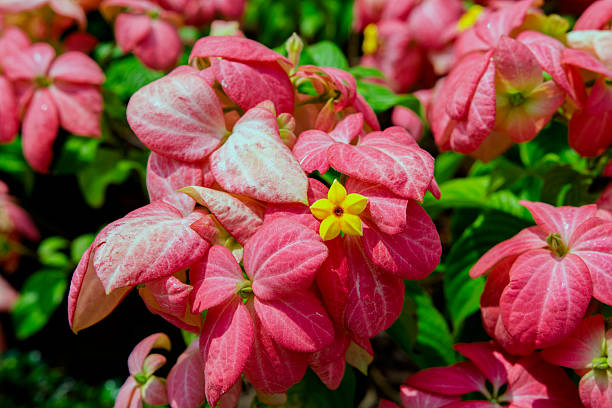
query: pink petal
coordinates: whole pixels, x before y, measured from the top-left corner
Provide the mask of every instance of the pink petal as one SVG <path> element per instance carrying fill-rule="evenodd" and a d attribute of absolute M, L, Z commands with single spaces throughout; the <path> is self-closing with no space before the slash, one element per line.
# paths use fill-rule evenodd
<path fill-rule="evenodd" d="M 193 230 L 189 226 L 202 216 L 195 212 L 183 218 L 178 210 L 166 203 L 158 201 L 133 211 L 123 218 L 110 224 L 101 231 L 95 240 L 96 249 L 93 261 L 95 270 L 107 293 L 117 288 L 136 285 L 171 275 L 191 265 L 201 258 L 209 248 L 209 244 Z"/>
<path fill-rule="evenodd" d="M 460 397 L 455 397 L 428 393 L 411 387 L 407 385 L 403 385 L 400 387 L 401 399 L 404 407 L 417 408 L 441 408 L 452 402 L 460 400 Z"/>
<path fill-rule="evenodd" d="M 402 280 L 388 274 L 372 263 L 367 256 L 359 237 L 345 236 L 343 240 L 347 261 L 348 272 L 347 293 L 347 301 L 344 316 L 345 326 L 357 335 L 369 338 L 374 336 L 391 325 L 397 318 L 401 312 L 404 298 L 404 286 Z"/>
<path fill-rule="evenodd" d="M 579 257 L 588 267 L 593 285 L 593 296 L 597 299 L 608 304 L 612 304 L 612 243 L 610 243 L 610 236 L 612 236 L 612 222 L 606 222 L 598 218 L 593 218 L 586 221 L 575 230 L 571 238 L 569 245 L 571 252 Z"/>
<path fill-rule="evenodd" d="M 195 201 L 185 194 L 176 192 L 181 188 L 194 185 L 202 185 L 203 181 L 203 175 L 202 166 L 197 163 L 189 163 L 178 161 L 156 153 L 151 151 L 148 162 L 146 180 L 148 193 L 151 201 L 163 200 L 180 210 L 183 215 L 189 214 L 195 208 Z"/>
<path fill-rule="evenodd" d="M 591 298 L 591 282 L 588 269 L 578 256 L 567 253 L 563 258 L 559 258 L 547 249 L 537 249 L 525 252 L 515 261 L 510 272 L 510 282 L 502 294 L 500 305 L 503 322 L 510 335 L 522 344 L 541 348 L 551 346 L 565 338 L 577 327 L 585 313 Z"/>
<path fill-rule="evenodd" d="M 612 137 L 608 131 L 612 123 L 612 87 L 606 85 L 605 79 L 602 76 L 595 84 L 590 93 L 583 110 L 578 110 L 573 114 L 569 124 L 569 142 L 571 147 L 583 156 L 591 157 L 599 155 L 609 146 L 612 141 Z"/>
<path fill-rule="evenodd" d="M 95 49 L 99 42 L 97 38 L 91 34 L 84 32 L 73 32 L 65 37 L 64 43 L 66 51 L 76 51 L 81 52 L 85 54 L 89 54 Z"/>
<path fill-rule="evenodd" d="M 56 82 L 48 89 L 58 109 L 61 127 L 77 135 L 99 137 L 101 133 L 100 126 L 100 119 L 103 108 L 102 96 L 99 87 L 92 85 L 86 85 Z"/>
<path fill-rule="evenodd" d="M 293 154 L 298 161 L 301 167 L 305 172 L 310 173 L 316 170 L 323 175 L 329 168 L 329 164 L 327 158 L 327 151 L 334 143 L 333 139 L 326 133 L 319 130 L 308 130 L 301 133 L 297 141 L 292 150 Z"/>
<path fill-rule="evenodd" d="M 546 235 L 539 226 L 535 226 L 524 229 L 515 236 L 498 244 L 492 248 L 480 258 L 470 271 L 470 276 L 473 278 L 483 275 L 504 259 L 511 256 L 520 254 L 528 250 L 547 247 L 546 239 Z"/>
<path fill-rule="evenodd" d="M 593 56 L 585 51 L 567 48 L 563 50 L 562 63 L 564 65 L 574 66 L 589 71 L 600 74 L 612 79 L 612 72 L 603 63 Z"/>
<path fill-rule="evenodd" d="M 26 159 L 33 169 L 42 173 L 48 172 L 53 156 L 53 145 L 57 136 L 59 125 L 58 111 L 50 92 L 46 89 L 40 89 L 35 92 L 24 116 L 22 127 L 22 140 L 24 155 Z"/>
<path fill-rule="evenodd" d="M 54 50 L 48 43 L 36 43 L 18 53 L 11 54 L 2 60 L 3 70 L 7 77 L 12 80 L 32 80 L 38 76 L 45 76 L 50 65 L 56 55 Z"/>
<path fill-rule="evenodd" d="M 378 408 L 400 408 L 398 405 L 392 402 L 387 400 L 381 399 L 379 404 Z"/>
<path fill-rule="evenodd" d="M 162 333 L 155 333 L 140 341 L 134 348 L 128 358 L 128 365 L 131 376 L 142 372 L 144 363 L 147 356 L 148 356 L 152 349 L 157 348 L 168 350 L 170 350 L 170 340 L 166 334 Z"/>
<path fill-rule="evenodd" d="M 482 294 L 480 300 L 482 319 L 484 328 L 491 337 L 495 337 L 495 330 L 500 318 L 500 313 L 499 302 L 503 291 L 509 283 L 509 272 L 517 256 L 508 256 L 495 265 L 491 270 L 488 277 Z"/>
<path fill-rule="evenodd" d="M 547 234 L 559 233 L 566 244 L 568 244 L 573 233 L 583 222 L 592 217 L 594 217 L 597 210 L 596 205 L 587 205 L 580 207 L 571 207 L 567 206 L 561 207 L 554 207 L 546 203 L 536 202 L 520 201 L 518 202 L 529 210 L 538 226 Z"/>
<path fill-rule="evenodd" d="M 454 345 L 454 349 L 472 361 L 492 384 L 497 391 L 502 385 L 506 384 L 508 376 L 508 371 L 512 365 L 503 354 L 502 350 L 496 345 L 490 342 L 482 342 L 478 343 L 462 343 Z"/>
<path fill-rule="evenodd" d="M 596 315 L 585 318 L 574 332 L 566 339 L 556 346 L 543 350 L 541 354 L 541 357 L 552 364 L 572 368 L 576 370 L 581 370 L 588 369 L 593 359 L 604 356 L 606 351 L 604 349 L 606 334 L 603 315 Z"/>
<path fill-rule="evenodd" d="M 415 144 L 400 144 L 388 136 L 395 132 L 400 132 L 407 138 L 415 142 L 406 131 L 398 127 L 387 128 L 384 132 L 373 132 L 362 138 L 359 145 L 355 146 L 337 143 L 328 150 L 328 159 L 331 166 L 341 172 L 370 183 L 381 184 L 400 197 L 422 201 L 433 176 L 433 159 L 430 155 Z"/>
<path fill-rule="evenodd" d="M 264 328 L 259 320 L 255 315 L 254 311 L 250 311 L 254 317 L 255 339 L 252 350 L 244 370 L 245 376 L 258 392 L 266 394 L 281 394 L 286 392 L 288 388 L 295 384 L 304 376 L 307 367 L 306 354 L 295 352 L 282 347 L 274 341 Z"/>
<path fill-rule="evenodd" d="M 122 288 L 114 291 L 107 295 L 101 282 L 97 276 L 93 267 L 93 244 L 83 255 L 72 277 L 70 289 L 68 297 L 68 317 L 71 328 L 75 333 L 96 323 L 106 317 L 121 301 L 132 288 Z"/>
<path fill-rule="evenodd" d="M 204 364 L 200 356 L 199 347 L 189 347 L 185 352 L 180 355 L 176 363 L 171 369 L 166 382 L 169 403 L 172 408 L 193 408 L 203 402 L 205 395 Z M 192 345 L 196 345 L 200 342 L 195 340 Z"/>
<path fill-rule="evenodd" d="M 596 408 L 612 406 L 612 373 L 608 370 L 590 370 L 581 380 L 579 386 L 580 399 L 586 408 Z"/>
<path fill-rule="evenodd" d="M 2 65 L 2 61 L 9 55 L 13 53 L 20 53 L 31 45 L 29 38 L 20 28 L 13 26 L 3 27 L 2 36 L 0 36 L 0 65 Z"/>
<path fill-rule="evenodd" d="M 339 122 L 336 126 L 329 134 L 329 135 L 334 141 L 342 143 L 351 143 L 357 135 L 358 136 L 362 131 L 364 122 L 364 115 L 360 113 L 352 114 L 347 116 Z"/>
<path fill-rule="evenodd" d="M 603 28 L 612 18 L 612 1 L 610 0 L 595 1 L 590 7 L 585 10 L 576 22 L 573 30 L 598 30 Z"/>
<path fill-rule="evenodd" d="M 284 57 L 261 44 L 255 41 L 245 38 L 229 36 L 211 36 L 202 38 L 196 42 L 189 58 L 191 62 L 195 58 L 220 57 L 225 59 L 246 62 L 274 62 L 281 61 L 288 65 L 291 65 L 290 61 Z"/>
<path fill-rule="evenodd" d="M 302 224 L 317 233 L 319 232 L 320 221 L 313 216 L 308 206 L 301 204 L 270 204 L 266 206 L 265 219 L 264 217 L 265 222 L 271 221 L 277 218 L 291 218 L 296 222 Z M 308 190 L 308 202 L 313 203 L 319 199 L 326 198 L 329 188 L 319 181 L 313 178 L 308 178 L 309 187 Z"/>
<path fill-rule="evenodd" d="M 477 149 L 484 140 L 492 131 L 495 124 L 496 112 L 495 77 L 495 64 L 489 63 L 477 86 L 472 98 L 467 115 L 462 121 L 458 123 L 450 136 L 450 147 L 455 151 L 462 153 L 470 153 Z"/>
<path fill-rule="evenodd" d="M 159 377 L 152 376 L 141 388 L 141 393 L 143 401 L 149 405 L 158 406 L 167 404 L 168 400 L 165 383 Z"/>
<path fill-rule="evenodd" d="M 277 219 L 263 225 L 251 238 L 244 247 L 244 269 L 253 282 L 253 291 L 257 297 L 266 300 L 272 300 L 287 294 L 292 294 L 298 290 L 308 288 L 313 282 L 317 271 L 326 258 L 328 253 L 327 248 L 316 233 L 304 226 L 293 222 L 289 219 Z"/>
<path fill-rule="evenodd" d="M 511 89 L 522 92 L 528 92 L 537 86 L 542 82 L 542 71 L 536 59 L 527 46 L 516 40 L 510 38 L 502 35 L 493 54 L 497 77 L 504 83 L 506 89 Z"/>
<path fill-rule="evenodd" d="M 517 38 L 519 41 L 527 46 L 534 56 L 543 70 L 550 74 L 554 81 L 575 100 L 579 99 L 570 83 L 566 72 L 562 64 L 562 57 L 564 46 L 561 42 L 554 38 L 538 32 L 532 31 L 524 31 Z"/>
<path fill-rule="evenodd" d="M 400 126 L 404 128 L 417 140 L 419 140 L 423 134 L 423 123 L 418 115 L 411 109 L 400 106 L 395 106 L 392 115 L 392 123 L 396 126 Z"/>
<path fill-rule="evenodd" d="M 364 214 L 381 232 L 388 234 L 396 234 L 405 231 L 408 225 L 408 207 L 415 216 L 420 212 L 416 208 L 417 204 L 412 201 L 401 198 L 389 191 L 388 189 L 377 184 L 372 184 L 353 178 L 349 178 L 346 183 L 347 192 L 358 193 L 364 196 L 368 199 L 368 205 Z"/>
<path fill-rule="evenodd" d="M 142 373 L 146 375 L 152 374 L 160 368 L 166 363 L 167 359 L 163 355 L 157 354 L 149 354 L 145 359 L 143 363 L 142 369 Z"/>
<path fill-rule="evenodd" d="M 17 300 L 19 296 L 19 294 L 4 278 L 0 277 L 0 312 L 10 312 L 13 306 Z"/>
<path fill-rule="evenodd" d="M 233 255 L 227 248 L 217 245 L 210 248 L 206 257 L 201 261 L 192 266 L 190 270 L 190 278 L 194 287 L 193 304 L 193 311 L 199 313 L 207 309 L 220 305 L 236 295 L 237 288 L 237 284 L 244 280 L 241 269 Z"/>
<path fill-rule="evenodd" d="M 477 87 L 490 64 L 491 52 L 485 55 L 474 53 L 461 60 L 453 69 L 445 80 L 443 91 L 450 94 L 442 100 L 446 107 L 446 111 L 452 119 L 459 120 L 465 118 L 469 111 L 470 103 L 476 91 Z"/>
<path fill-rule="evenodd" d="M 264 107 L 257 107 L 248 111 L 234 126 L 233 132 L 225 143 L 211 157 L 211 169 L 216 180 L 226 191 L 273 203 L 287 203 L 298 202 L 307 204 L 307 193 L 308 183 L 307 178 L 289 149 L 281 140 L 275 115 Z"/>
<path fill-rule="evenodd" d="M 373 131 L 377 131 L 381 130 L 379 122 L 377 117 L 373 110 L 370 106 L 365 100 L 365 99 L 361 94 L 357 93 L 354 100 L 352 105 L 354 109 L 358 112 L 363 114 L 365 122 L 369 128 Z"/>
<path fill-rule="evenodd" d="M 334 340 L 330 345 L 317 352 L 311 354 L 309 358 L 309 365 L 325 385 L 330 389 L 337 389 L 342 381 L 345 371 L 346 362 L 345 361 L 345 353 L 351 341 L 349 334 L 343 327 L 335 325 L 334 329 L 335 333 Z"/>
<path fill-rule="evenodd" d="M 225 393 L 238 381 L 253 347 L 254 335 L 254 326 L 249 312 L 240 298 L 236 297 L 235 299 L 213 308 L 207 312 L 200 340 L 200 347 L 202 354 L 202 358 L 205 363 L 206 397 L 211 406 L 216 406 L 218 400 Z"/>
<path fill-rule="evenodd" d="M 512 30 L 518 27 L 523 23 L 528 11 L 534 4 L 535 0 L 521 0 L 501 8 L 487 15 L 483 18 L 478 20 L 474 28 L 478 36 L 491 47 L 495 47 L 502 36 L 511 34 Z"/>
<path fill-rule="evenodd" d="M 4 76 L 0 76 L 0 106 L 2 107 L 0 110 L 0 143 L 5 143 L 13 141 L 19 129 L 19 121 L 17 107 L 17 103 L 12 86 L 8 80 Z"/>
<path fill-rule="evenodd" d="M 164 77 L 142 88 L 132 96 L 127 108 L 127 117 L 132 129 L 145 145 L 154 151 L 174 159 L 189 162 L 199 161 L 205 158 L 216 149 L 225 133 L 225 125 L 221 105 L 212 88 L 200 76 L 189 73 L 182 73 Z"/>
<path fill-rule="evenodd" d="M 75 51 L 71 51 L 61 55 L 54 61 L 49 70 L 49 76 L 55 80 L 60 80 L 68 82 L 96 85 L 101 85 L 105 79 L 104 73 L 94 60 L 83 53 Z"/>
<path fill-rule="evenodd" d="M 17 13 L 25 11 L 33 10 L 40 7 L 49 0 L 3 0 L 1 7 L 3 12 L 10 13 Z"/>
<path fill-rule="evenodd" d="M 291 350 L 306 352 L 315 352 L 331 344 L 334 338 L 334 331 L 332 323 L 319 300 L 312 292 L 295 292 L 283 298 L 265 301 L 255 297 L 254 306 L 263 326 L 275 341 L 282 346 Z"/>
<path fill-rule="evenodd" d="M 215 76 L 228 97 L 244 110 L 249 110 L 265 100 L 269 100 L 273 102 L 276 109 L 279 113 L 292 113 L 294 106 L 294 94 L 293 87 L 286 72 L 276 63 L 265 63 L 259 62 L 253 65 L 229 60 L 213 58 L 210 62 Z"/>
<path fill-rule="evenodd" d="M 443 395 L 454 396 L 472 392 L 486 390 L 485 383 L 486 379 L 474 364 L 469 362 L 463 362 L 447 367 L 439 367 L 422 370 L 408 377 L 405 384 L 420 390 Z"/>
<path fill-rule="evenodd" d="M 114 408 L 142 408 L 142 403 L 139 386 L 135 379 L 130 375 L 120 389 L 116 398 Z"/>
<path fill-rule="evenodd" d="M 326 308 L 332 319 L 339 326 L 344 326 L 344 313 L 348 298 L 348 294 L 350 289 L 349 281 L 348 260 L 344 253 L 343 242 L 341 238 L 337 238 L 326 242 L 329 254 L 316 276 L 316 283 Z"/>
<path fill-rule="evenodd" d="M 152 29 L 151 25 L 152 19 L 147 15 L 138 15 L 126 13 L 122 13 L 115 19 L 115 35 L 117 44 L 123 52 L 131 52 L 137 44 L 141 42 L 150 34 Z"/>
<path fill-rule="evenodd" d="M 447 405 L 444 405 L 444 408 L 496 408 L 500 406 L 488 401 L 459 401 L 457 402 L 453 402 Z M 509 408 L 517 408 L 516 406 L 510 405 Z"/>
<path fill-rule="evenodd" d="M 172 24 L 160 19 L 155 19 L 151 21 L 151 30 L 143 40 L 135 45 L 133 51 L 136 56 L 148 67 L 155 70 L 168 70 L 174 67 L 177 63 L 183 48 L 182 43 L 177 30 Z"/>
<path fill-rule="evenodd" d="M 242 381 L 239 379 L 219 400 L 219 408 L 236 408 L 240 400 L 242 389 Z"/>
<path fill-rule="evenodd" d="M 581 406 L 575 386 L 560 367 L 550 365 L 539 359 L 535 353 L 519 360 L 509 372 L 509 384 L 506 399 L 511 402 L 511 406 L 522 407 L 565 408 L 575 408 Z"/>
<path fill-rule="evenodd" d="M 81 5 L 71 0 L 49 0 L 49 4 L 52 10 L 59 15 L 71 18 L 77 21 L 81 30 L 86 26 L 87 20 L 86 14 Z"/>
<path fill-rule="evenodd" d="M 151 312 L 160 315 L 172 323 L 178 326 L 178 322 L 185 320 L 190 310 L 190 294 L 194 287 L 183 282 L 174 276 L 167 277 L 146 283 L 145 287 L 139 288 L 139 292 Z M 198 329 L 201 321 L 201 316 L 195 316 L 192 326 Z"/>
<path fill-rule="evenodd" d="M 405 230 L 393 235 L 386 234 L 364 225 L 363 236 L 363 242 L 365 250 L 372 262 L 378 266 L 403 279 L 414 280 L 422 279 L 431 273 L 439 263 L 442 250 L 439 236 L 432 221 L 420 205 L 414 201 L 410 201 L 407 208 L 408 220 Z"/>
<path fill-rule="evenodd" d="M 225 192 L 211 189 L 195 185 L 183 189 L 182 191 L 187 194 L 199 204 L 206 207 L 215 217 L 222 226 L 243 246 L 259 228 L 263 223 L 262 217 L 246 204 L 238 198 Z"/>

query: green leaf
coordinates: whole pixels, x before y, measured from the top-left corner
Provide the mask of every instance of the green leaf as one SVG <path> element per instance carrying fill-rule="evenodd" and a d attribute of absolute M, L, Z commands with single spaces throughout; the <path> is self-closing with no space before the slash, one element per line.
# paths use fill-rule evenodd
<path fill-rule="evenodd" d="M 162 77 L 163 73 L 146 68 L 135 56 L 130 55 L 123 58 L 112 62 L 106 71 L 106 81 L 104 84 L 104 88 L 116 94 L 126 101 L 138 90 L 149 83 Z"/>
<path fill-rule="evenodd" d="M 332 67 L 347 70 L 348 68 L 348 63 L 344 54 L 337 45 L 329 41 L 323 41 L 306 47 L 305 52 L 312 60 L 315 65 L 323 67 Z"/>
<path fill-rule="evenodd" d="M 472 177 L 452 179 L 440 184 L 441 195 L 441 199 L 437 200 L 430 195 L 427 195 L 424 201 L 423 206 L 432 218 L 436 218 L 441 212 L 447 209 L 462 208 L 473 208 L 499 210 L 513 215 L 526 220 L 532 220 L 528 211 L 518 203 L 519 199 L 512 192 L 505 190 L 499 191 L 489 194 L 491 178 L 490 176 L 480 176 L 478 177 Z"/>
<path fill-rule="evenodd" d="M 406 107 L 416 112 L 420 112 L 421 109 L 419 100 L 413 94 L 396 94 L 390 89 L 382 85 L 372 83 L 364 81 L 357 81 L 357 91 L 361 94 L 376 113 L 382 112 L 398 105 Z"/>
<path fill-rule="evenodd" d="M 135 169 L 144 179 L 146 171 L 146 165 L 140 162 L 123 158 L 120 153 L 110 149 L 100 148 L 94 161 L 87 167 L 77 174 L 79 184 L 85 199 L 89 205 L 95 208 L 99 208 L 104 204 L 105 196 L 105 191 L 109 184 L 120 184 L 124 182 Z"/>
<path fill-rule="evenodd" d="M 449 253 L 443 261 L 444 273 L 444 291 L 447 310 L 452 323 L 455 336 L 457 336 L 465 319 L 479 310 L 479 303 L 485 281 L 484 277 L 473 279 L 469 277 L 469 270 L 483 254 L 500 242 L 510 238 L 523 229 L 531 225 L 528 221 L 497 211 L 487 211 L 479 216 L 452 245 Z"/>
<path fill-rule="evenodd" d="M 362 78 L 384 78 L 384 74 L 379 70 L 377 68 L 369 67 L 359 65 L 357 66 L 351 67 L 348 71 L 355 77 L 359 79 Z"/>
<path fill-rule="evenodd" d="M 22 152 L 21 138 L 19 137 L 10 143 L 4 144 L 0 144 L 0 172 L 4 172 L 9 174 L 19 180 L 24 184 L 26 191 L 30 192 L 32 189 L 34 181 L 34 173 L 25 159 Z"/>
<path fill-rule="evenodd" d="M 32 335 L 41 329 L 47 322 L 55 310 L 62 301 L 67 287 L 67 282 L 65 274 L 61 271 L 45 269 L 37 272 L 30 276 L 21 290 L 20 296 L 12 312 L 12 316 L 15 324 L 16 334 L 19 339 L 24 339 Z"/>
<path fill-rule="evenodd" d="M 456 362 L 456 354 L 453 349 L 454 339 L 450 331 L 446 321 L 442 315 L 433 304 L 431 297 L 415 282 L 406 282 L 406 297 L 410 297 L 415 302 L 417 311 L 418 323 L 418 332 L 417 339 L 413 353 L 408 353 L 419 367 L 424 368 L 435 366 L 444 366 Z"/>
<path fill-rule="evenodd" d="M 69 241 L 59 236 L 45 238 L 40 244 L 37 251 L 40 262 L 44 265 L 49 267 L 61 269 L 70 267 L 71 265 L 70 261 L 67 255 L 61 251 L 68 248 Z"/>
<path fill-rule="evenodd" d="M 414 299 L 406 296 L 401 314 L 391 327 L 387 329 L 387 333 L 392 337 L 405 352 L 411 353 L 417 340 L 418 327 L 417 314 L 417 307 Z"/>
<path fill-rule="evenodd" d="M 84 234 L 74 239 L 71 244 L 70 251 L 71 255 L 71 259 L 74 264 L 78 264 L 82 256 L 86 251 L 92 243 L 95 237 L 95 234 Z"/>
<path fill-rule="evenodd" d="M 597 194 L 590 193 L 589 189 L 593 181 L 593 177 L 577 172 L 571 165 L 565 164 L 564 165 L 554 166 L 548 169 L 543 175 L 543 184 L 541 190 L 541 201 L 549 203 L 558 206 L 567 205 L 578 206 L 592 203 L 598 198 Z"/>
<path fill-rule="evenodd" d="M 355 375 L 352 367 L 347 365 L 344 377 L 338 389 L 332 390 L 328 389 L 320 380 L 316 374 L 309 368 L 304 377 L 300 382 L 289 389 L 287 393 L 287 402 L 280 407 L 286 408 L 350 408 L 354 407 L 354 398 L 356 383 Z M 261 407 L 267 407 L 269 406 L 258 401 L 254 406 Z"/>
<path fill-rule="evenodd" d="M 465 155 L 460 154 L 455 152 L 445 152 L 438 155 L 435 160 L 434 172 L 435 178 L 438 183 L 442 183 L 452 179 L 461 164 L 465 160 Z"/>
<path fill-rule="evenodd" d="M 100 139 L 70 135 L 63 144 L 53 167 L 53 173 L 58 175 L 67 174 L 73 174 L 78 172 L 89 163 L 93 161 L 100 143 Z"/>

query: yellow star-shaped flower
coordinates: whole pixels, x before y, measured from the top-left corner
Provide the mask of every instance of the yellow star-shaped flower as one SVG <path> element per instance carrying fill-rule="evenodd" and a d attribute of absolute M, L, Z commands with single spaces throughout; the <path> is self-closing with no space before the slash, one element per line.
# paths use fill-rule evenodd
<path fill-rule="evenodd" d="M 310 206 L 310 210 L 315 217 L 322 221 L 320 227 L 319 232 L 321 237 L 324 241 L 333 239 L 338 236 L 341 232 L 348 235 L 362 235 L 362 221 L 358 215 L 363 212 L 367 205 L 367 198 L 359 194 L 353 193 L 347 195 L 346 188 L 335 179 L 329 190 L 327 199 L 322 199 L 318 200 Z"/>

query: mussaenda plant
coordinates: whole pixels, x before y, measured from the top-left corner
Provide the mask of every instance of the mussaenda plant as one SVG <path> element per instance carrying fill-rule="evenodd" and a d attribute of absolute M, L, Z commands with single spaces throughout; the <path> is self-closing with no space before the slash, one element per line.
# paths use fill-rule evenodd
<path fill-rule="evenodd" d="M 207 37 L 196 42 L 191 57 L 192 65 L 181 67 L 138 91 L 128 104 L 127 117 L 134 132 L 152 151 L 146 176 L 151 203 L 104 227 L 82 259 L 73 276 L 69 299 L 69 320 L 74 331 L 82 330 L 104 318 L 135 287 L 149 309 L 179 327 L 199 335 L 199 352 L 204 370 L 206 400 L 213 406 L 236 391 L 242 374 L 254 386 L 262 400 L 281 404 L 289 387 L 300 381 L 309 365 L 328 387 L 337 389 L 344 374 L 345 361 L 363 370 L 371 360 L 372 350 L 368 340 L 392 324 L 401 313 L 404 296 L 402 279 L 421 279 L 435 269 L 441 254 L 439 238 L 431 220 L 419 205 L 428 189 L 439 194 L 433 175 L 433 158 L 416 144 L 413 137 L 400 127 L 381 131 L 370 108 L 357 93 L 353 76 L 339 69 L 295 65 L 302 45 L 293 37 L 288 43 L 290 60 L 253 41 L 239 37 Z M 349 234 L 345 223 L 334 237 L 323 231 L 313 203 L 327 195 L 328 187 L 311 173 L 318 168 L 323 172 L 332 166 L 341 176 L 330 185 L 340 195 L 349 190 L 348 197 L 361 197 L 354 215 L 355 229 Z M 306 165 L 300 152 L 317 155 L 317 167 Z M 302 94 L 300 90 L 308 82 L 316 94 Z M 187 379 L 180 376 L 173 379 L 176 388 Z M 341 203 L 346 218 L 353 210 Z M 294 132 L 303 131 L 296 141 Z"/>

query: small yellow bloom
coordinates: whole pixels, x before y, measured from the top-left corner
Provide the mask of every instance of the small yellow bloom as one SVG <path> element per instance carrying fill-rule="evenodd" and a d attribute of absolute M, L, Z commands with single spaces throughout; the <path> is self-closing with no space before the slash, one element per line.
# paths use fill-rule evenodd
<path fill-rule="evenodd" d="M 362 235 L 363 228 L 361 219 L 358 215 L 364 211 L 367 205 L 367 198 L 359 194 L 353 193 L 347 195 L 346 189 L 335 179 L 328 193 L 328 198 L 318 200 L 312 204 L 310 208 L 313 215 L 318 219 L 322 221 L 320 227 L 319 233 L 323 240 L 330 240 L 335 238 L 342 232 L 348 235 Z"/>
<path fill-rule="evenodd" d="M 366 26 L 364 30 L 364 38 L 362 46 L 362 50 L 365 55 L 369 55 L 374 54 L 377 50 L 379 45 L 378 36 L 378 30 L 376 24 L 371 23 Z"/>
<path fill-rule="evenodd" d="M 477 4 L 474 4 L 464 13 L 457 23 L 457 27 L 460 32 L 466 30 L 474 25 L 484 9 L 483 7 Z"/>

